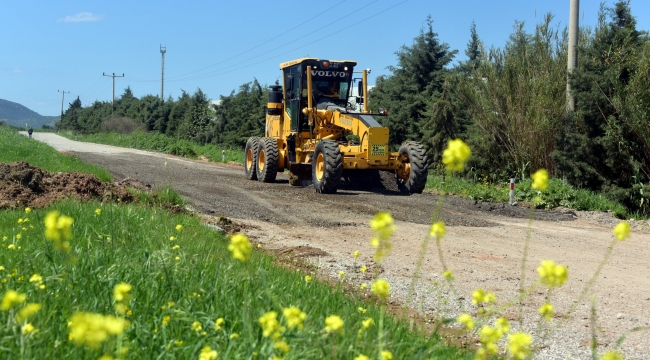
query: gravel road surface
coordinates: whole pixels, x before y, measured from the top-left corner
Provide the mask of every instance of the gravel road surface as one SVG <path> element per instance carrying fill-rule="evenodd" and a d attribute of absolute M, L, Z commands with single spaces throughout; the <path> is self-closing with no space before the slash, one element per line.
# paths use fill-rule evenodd
<path fill-rule="evenodd" d="M 51 133 L 34 133 L 34 139 L 47 143 L 62 152 L 73 152 L 85 161 L 103 166 L 118 179 L 131 178 L 155 186 L 170 185 L 186 198 L 189 204 L 208 219 L 219 214 L 245 226 L 243 231 L 265 247 L 314 262 L 320 275 L 337 278 L 340 270 L 346 271 L 346 280 L 356 285 L 370 280 L 357 270 L 362 263 L 374 268 L 368 221 L 378 211 L 388 211 L 394 216 L 398 229 L 393 238 L 393 250 L 381 266 L 382 275 L 392 284 L 391 302 L 405 305 L 417 258 L 424 253 L 423 264 L 411 306 L 425 317 L 455 316 L 462 311 L 477 314 L 471 303 L 473 289 L 482 288 L 494 292 L 501 303 L 514 299 L 518 292 L 524 242 L 529 226 L 530 209 L 504 204 L 490 204 L 454 197 L 445 197 L 440 217 L 447 225 L 447 234 L 441 243 L 446 262 L 455 275 L 458 298 L 441 281 L 442 268 L 433 241 L 425 251 L 422 246 L 438 196 L 431 194 L 404 195 L 387 187 L 368 186 L 368 190 L 342 190 L 332 195 L 316 194 L 313 187 L 290 187 L 286 174 L 278 174 L 277 182 L 268 184 L 245 180 L 243 167 L 190 160 L 167 155 L 103 145 L 75 142 Z M 536 269 L 541 260 L 551 260 L 569 266 L 569 279 L 565 285 L 552 292 L 551 301 L 558 315 L 550 322 L 540 322 L 537 310 L 544 301 L 545 291 L 540 287 L 525 300 L 523 324 L 519 325 L 517 307 L 504 311 L 514 329 L 532 332 L 540 349 L 536 359 L 591 359 L 590 340 L 594 330 L 601 350 L 615 348 L 618 338 L 631 329 L 650 326 L 650 254 L 647 222 L 633 222 L 634 232 L 629 240 L 617 243 L 607 264 L 586 297 L 566 319 L 562 320 L 596 270 L 613 238 L 611 228 L 618 222 L 606 213 L 536 210 L 530 233 L 529 254 L 526 266 L 526 284 L 531 286 L 537 278 Z M 629 332 L 619 349 L 629 359 L 650 359 L 649 330 Z M 596 328 L 592 329 L 590 317 L 592 297 L 596 308 Z M 351 253 L 361 251 L 361 257 L 355 261 Z"/>

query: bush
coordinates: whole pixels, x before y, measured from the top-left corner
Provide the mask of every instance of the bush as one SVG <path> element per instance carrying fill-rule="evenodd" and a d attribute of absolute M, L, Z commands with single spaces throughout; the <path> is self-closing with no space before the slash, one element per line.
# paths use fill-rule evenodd
<path fill-rule="evenodd" d="M 130 134 L 137 130 L 146 131 L 147 129 L 145 124 L 141 123 L 136 123 L 133 119 L 126 117 L 111 117 L 102 123 L 102 127 L 103 131 L 109 132 L 113 132 L 121 134 Z"/>

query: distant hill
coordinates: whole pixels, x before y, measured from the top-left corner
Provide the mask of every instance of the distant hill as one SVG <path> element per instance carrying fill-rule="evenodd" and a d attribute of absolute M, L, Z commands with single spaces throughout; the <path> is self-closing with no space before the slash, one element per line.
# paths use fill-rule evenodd
<path fill-rule="evenodd" d="M 3 121 L 10 125 L 21 127 L 27 124 L 35 128 L 40 128 L 44 125 L 48 125 L 53 126 L 54 122 L 59 121 L 59 116 L 43 116 L 35 112 L 20 104 L 6 100 L 0 99 L 0 121 Z"/>

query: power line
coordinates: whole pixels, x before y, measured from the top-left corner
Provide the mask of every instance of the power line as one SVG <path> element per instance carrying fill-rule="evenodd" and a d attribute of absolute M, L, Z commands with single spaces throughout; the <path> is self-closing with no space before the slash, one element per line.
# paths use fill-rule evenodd
<path fill-rule="evenodd" d="M 283 56 L 287 53 L 295 51 L 321 41 L 325 40 L 330 37 L 360 24 L 384 13 L 408 1 L 409 0 L 405 0 L 399 3 L 381 11 L 337 31 L 321 38 L 292 49 L 279 55 L 277 55 L 260 60 L 254 63 L 227 71 L 222 71 L 237 65 L 232 65 L 209 73 L 197 75 L 196 76 L 182 79 L 168 80 L 168 82 L 174 82 L 192 80 L 196 80 L 220 75 L 247 68 L 278 57 Z M 269 51 L 258 56 L 262 56 L 276 51 L 277 50 L 290 44 L 289 42 L 287 44 L 277 47 L 273 50 Z M 253 59 L 238 63 L 241 64 L 253 60 Z M 306 35 L 298 39 L 304 38 Z M 320 30 L 319 29 L 313 32 Z"/>
<path fill-rule="evenodd" d="M 259 56 L 263 56 L 276 51 L 289 45 L 297 41 L 307 37 L 323 29 L 331 27 L 332 25 L 349 17 L 366 8 L 372 4 L 378 2 L 378 0 L 372 2 L 356 9 L 346 15 L 339 17 L 335 20 L 319 28 L 274 48 L 266 52 L 262 53 L 240 63 L 231 65 L 209 72 L 203 74 L 199 74 L 185 78 L 180 78 L 183 76 L 207 69 L 214 66 L 228 61 L 262 46 L 276 39 L 314 19 L 335 7 L 345 1 L 344 0 L 300 24 L 271 39 L 245 51 L 219 62 L 198 70 L 179 75 L 168 77 L 168 82 L 175 82 L 207 77 L 217 75 L 223 73 L 223 70 L 234 67 L 253 60 Z M 158 80 L 151 80 L 134 78 L 130 78 L 131 80 L 137 82 L 154 82 Z M 377 14 L 376 15 L 391 9 L 396 6 L 402 4 L 400 3 L 392 7 Z M 347 27 L 344 29 L 347 29 L 364 21 L 363 19 L 362 21 Z M 322 40 L 328 36 L 324 37 L 313 42 L 316 42 Z M 333 34 L 341 32 L 340 30 Z"/>
<path fill-rule="evenodd" d="M 171 79 L 180 77 L 198 72 L 228 61 L 238 57 L 262 46 L 276 39 L 305 24 L 336 7 L 347 0 L 344 0 L 310 18 L 288 30 L 278 35 L 247 50 L 226 59 L 205 67 L 197 70 L 171 77 L 169 78 Z M 372 2 L 374 3 L 378 0 Z"/>

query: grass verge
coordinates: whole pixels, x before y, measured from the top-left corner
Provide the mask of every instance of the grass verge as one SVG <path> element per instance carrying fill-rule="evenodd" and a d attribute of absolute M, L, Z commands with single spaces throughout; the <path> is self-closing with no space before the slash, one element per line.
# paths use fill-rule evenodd
<path fill-rule="evenodd" d="M 380 308 L 317 281 L 306 282 L 300 273 L 273 265 L 272 257 L 254 251 L 250 261 L 242 263 L 231 258 L 224 235 L 211 230 L 190 215 L 173 215 L 166 211 L 133 204 L 108 204 L 65 201 L 46 209 L 32 211 L 28 214 L 21 210 L 0 211 L 1 246 L 0 259 L 3 294 L 11 289 L 28 296 L 25 302 L 41 304 L 42 309 L 28 319 L 16 322 L 16 311 L 22 304 L 0 313 L 0 323 L 7 324 L 0 332 L 0 358 L 97 358 L 105 354 L 135 359 L 168 358 L 197 358 L 202 348 L 209 346 L 220 354 L 220 358 L 268 358 L 275 355 L 290 359 L 353 358 L 362 354 L 378 359 L 377 326 L 363 328 L 362 321 L 369 317 L 379 324 Z M 132 297 L 125 316 L 128 323 L 125 333 L 108 339 L 95 348 L 76 345 L 67 322 L 79 311 L 122 317 L 114 308 L 113 286 L 123 282 L 132 285 Z M 410 328 L 409 324 L 386 317 L 383 326 L 383 347 L 399 358 L 470 358 L 470 356 L 444 345 L 439 338 Z M 281 338 L 291 349 L 285 354 L 273 345 L 281 340 L 264 337 L 258 319 L 270 310 L 279 313 L 291 306 L 296 306 L 306 313 L 303 330 L 287 329 Z M 53 209 L 74 219 L 69 253 L 61 250 L 44 237 L 43 218 Z M 326 333 L 324 319 L 334 313 L 346 321 L 343 333 Z M 280 315 L 277 321 L 286 326 L 286 319 Z M 219 317 L 224 319 L 223 325 L 215 326 Z M 25 331 L 27 324 L 38 330 Z M 360 306 L 367 309 L 364 314 L 359 311 Z"/>
<path fill-rule="evenodd" d="M 101 181 L 112 181 L 112 175 L 106 170 L 98 166 L 84 163 L 76 156 L 65 155 L 60 153 L 48 145 L 19 134 L 15 128 L 4 126 L 0 126 L 0 162 L 6 162 L 27 161 L 30 165 L 39 167 L 50 172 L 74 172 L 74 171 L 96 175 Z"/>
<path fill-rule="evenodd" d="M 612 210 L 615 216 L 622 218 L 634 217 L 641 218 L 638 214 L 630 214 L 627 208 L 620 204 L 588 190 L 576 189 L 559 179 L 549 179 L 548 188 L 542 192 L 531 188 L 532 179 L 526 179 L 515 184 L 515 201 L 529 203 L 534 207 L 550 209 L 560 206 L 582 211 L 603 211 Z M 438 193 L 446 193 L 486 202 L 509 202 L 509 182 L 495 184 L 487 181 L 481 181 L 475 182 L 456 175 L 448 175 L 444 176 L 430 173 L 425 188 Z"/>
<path fill-rule="evenodd" d="M 235 162 L 239 164 L 243 164 L 243 150 L 239 149 L 233 149 L 229 147 L 221 147 L 210 144 L 204 145 L 199 145 L 191 141 L 178 139 L 158 133 L 149 133 L 140 131 L 136 131 L 131 134 L 125 135 L 112 132 L 108 133 L 104 132 L 87 135 L 73 134 L 72 132 L 66 131 L 59 134 L 76 141 L 90 142 L 144 150 L 160 152 L 195 159 L 202 156 L 213 162 L 224 162 L 226 163 Z M 225 161 L 222 161 L 222 150 L 226 151 Z"/>

